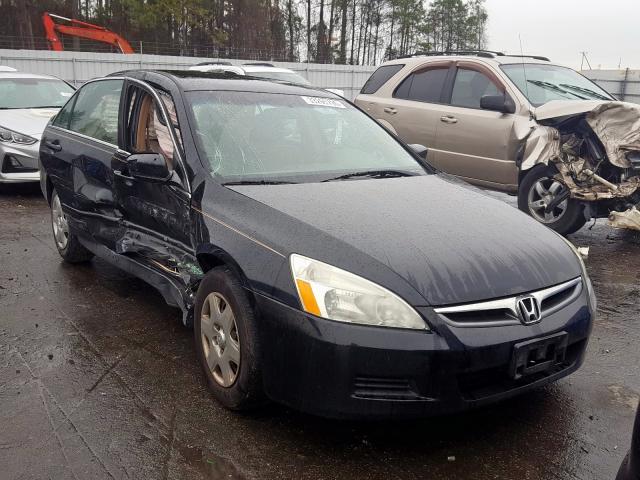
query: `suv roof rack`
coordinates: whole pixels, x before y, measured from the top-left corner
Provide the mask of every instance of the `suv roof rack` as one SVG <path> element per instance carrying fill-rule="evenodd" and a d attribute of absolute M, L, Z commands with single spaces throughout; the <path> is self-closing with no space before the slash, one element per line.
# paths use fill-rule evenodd
<path fill-rule="evenodd" d="M 204 61 L 206 62 L 201 62 L 196 64 L 197 66 L 216 65 L 220 65 L 231 66 L 232 64 L 231 62 L 225 61 Z"/>
<path fill-rule="evenodd" d="M 471 55 L 486 58 L 493 58 L 505 56 L 524 58 L 531 58 L 543 61 L 550 61 L 548 57 L 533 55 L 515 55 L 505 54 L 504 52 L 485 50 L 465 50 L 457 51 L 453 50 L 451 51 L 439 51 L 417 52 L 413 54 L 405 55 L 398 57 L 398 59 L 415 57 L 420 56 L 432 56 L 455 55 Z"/>
<path fill-rule="evenodd" d="M 275 67 L 272 63 L 264 62 L 246 62 L 248 63 L 243 63 L 243 65 L 248 66 L 254 66 Z"/>

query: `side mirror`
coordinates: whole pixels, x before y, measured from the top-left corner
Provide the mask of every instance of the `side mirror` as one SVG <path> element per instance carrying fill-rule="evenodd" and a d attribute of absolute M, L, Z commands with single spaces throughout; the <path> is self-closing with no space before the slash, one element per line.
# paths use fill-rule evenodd
<path fill-rule="evenodd" d="M 480 106 L 482 109 L 500 112 L 503 113 L 515 113 L 515 104 L 509 96 L 505 94 L 506 95 L 485 95 L 481 97 L 480 102 Z"/>
<path fill-rule="evenodd" d="M 163 182 L 167 181 L 171 175 L 166 160 L 162 154 L 154 153 L 142 153 L 140 154 L 134 154 L 128 157 L 126 163 L 129 173 L 132 177 L 148 181 Z"/>
<path fill-rule="evenodd" d="M 410 144 L 409 146 L 417 155 L 426 160 L 428 152 L 428 148 L 423 145 L 419 144 Z"/>

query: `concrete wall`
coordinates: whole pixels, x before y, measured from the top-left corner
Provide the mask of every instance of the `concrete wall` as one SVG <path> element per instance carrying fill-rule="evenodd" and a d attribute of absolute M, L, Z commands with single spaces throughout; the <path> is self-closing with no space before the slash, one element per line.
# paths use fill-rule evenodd
<path fill-rule="evenodd" d="M 196 63 L 218 59 L 207 58 L 134 54 L 128 55 L 118 54 L 79 52 L 56 52 L 37 50 L 12 50 L 0 49 L 0 65 L 10 66 L 25 72 L 55 75 L 73 84 L 78 85 L 90 79 L 123 70 L 146 68 L 159 69 L 186 69 Z M 344 90 L 346 98 L 353 99 L 375 68 L 370 66 L 331 65 L 281 62 L 270 62 L 275 65 L 291 69 L 299 73 L 316 86 L 324 88 L 335 88 Z M 240 65 L 244 60 L 223 59 Z"/>
<path fill-rule="evenodd" d="M 584 75 L 592 80 L 600 86 L 621 100 L 634 103 L 640 103 L 640 70 L 635 70 L 625 69 L 623 70 L 589 70 L 581 71 Z"/>

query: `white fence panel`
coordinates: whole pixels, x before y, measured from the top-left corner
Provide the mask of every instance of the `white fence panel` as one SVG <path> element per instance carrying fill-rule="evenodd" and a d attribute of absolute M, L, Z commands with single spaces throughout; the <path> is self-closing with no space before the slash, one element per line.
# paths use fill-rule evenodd
<path fill-rule="evenodd" d="M 230 61 L 234 64 L 242 64 L 245 60 L 233 59 L 216 59 L 200 57 L 189 57 L 135 54 L 127 55 L 119 54 L 80 52 L 57 52 L 37 50 L 14 50 L 0 49 L 0 65 L 10 66 L 25 72 L 54 75 L 78 86 L 90 79 L 119 71 L 144 68 L 149 69 L 174 69 L 183 70 L 200 62 L 216 60 Z M 272 62 L 276 66 L 289 68 L 299 73 L 310 81 L 313 85 L 323 88 L 336 88 L 344 90 L 346 98 L 353 99 L 375 68 L 371 66 L 362 66 Z"/>
<path fill-rule="evenodd" d="M 584 75 L 621 100 L 634 103 L 640 103 L 640 70 L 622 69 L 624 70 L 589 70 L 581 71 Z"/>

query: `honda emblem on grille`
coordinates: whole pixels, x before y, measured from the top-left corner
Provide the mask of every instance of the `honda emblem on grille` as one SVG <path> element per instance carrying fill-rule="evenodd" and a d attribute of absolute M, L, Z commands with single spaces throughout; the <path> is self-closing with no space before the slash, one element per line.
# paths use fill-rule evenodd
<path fill-rule="evenodd" d="M 520 317 L 523 324 L 527 325 L 536 323 L 541 320 L 541 316 L 540 305 L 537 299 L 531 295 L 527 295 L 521 297 L 517 299 L 517 306 Z"/>

